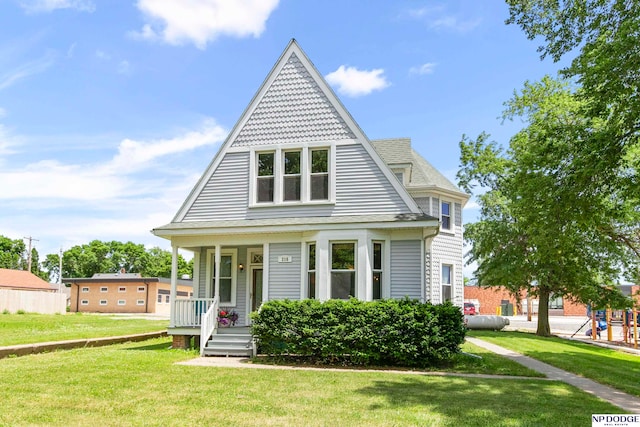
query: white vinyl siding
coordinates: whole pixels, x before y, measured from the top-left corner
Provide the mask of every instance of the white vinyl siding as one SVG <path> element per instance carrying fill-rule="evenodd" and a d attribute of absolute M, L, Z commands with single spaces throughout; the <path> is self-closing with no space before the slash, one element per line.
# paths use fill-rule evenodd
<path fill-rule="evenodd" d="M 291 243 L 278 243 L 270 244 L 269 249 L 269 266 L 268 285 L 269 299 L 288 299 L 299 300 L 301 293 L 300 287 L 301 285 L 301 243 L 297 242 Z M 282 257 L 290 257 L 291 262 L 282 262 Z"/>
<path fill-rule="evenodd" d="M 402 298 L 406 296 L 417 299 L 422 299 L 422 277 L 421 244 L 421 240 L 403 240 L 399 241 L 391 241 L 391 285 L 390 294 L 391 298 Z"/>

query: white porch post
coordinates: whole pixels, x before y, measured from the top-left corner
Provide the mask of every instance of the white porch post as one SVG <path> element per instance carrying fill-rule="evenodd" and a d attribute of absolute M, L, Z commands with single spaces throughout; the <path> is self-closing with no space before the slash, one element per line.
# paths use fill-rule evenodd
<path fill-rule="evenodd" d="M 178 264 L 178 247 L 173 245 L 172 246 L 172 257 L 171 278 L 170 299 L 171 303 L 170 320 L 170 327 L 175 327 L 176 308 L 177 286 Z"/>
<path fill-rule="evenodd" d="M 215 259 L 214 264 L 215 262 L 215 268 L 214 273 L 215 271 L 214 284 L 214 293 L 213 297 L 219 296 L 220 286 L 220 278 L 221 256 L 221 244 L 216 244 L 215 247 L 215 253 L 214 255 Z"/>
<path fill-rule="evenodd" d="M 270 281 L 269 276 L 270 265 L 269 258 L 269 244 L 264 242 L 263 247 L 263 302 L 269 301 L 269 285 Z"/>

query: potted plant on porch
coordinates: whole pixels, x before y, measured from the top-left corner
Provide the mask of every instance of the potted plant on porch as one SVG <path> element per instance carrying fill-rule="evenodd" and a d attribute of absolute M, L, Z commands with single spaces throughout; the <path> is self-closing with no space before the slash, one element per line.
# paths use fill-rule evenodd
<path fill-rule="evenodd" d="M 233 310 L 229 310 L 222 308 L 218 314 L 218 323 L 219 327 L 227 327 L 234 326 L 237 321 L 239 317 L 237 313 Z"/>

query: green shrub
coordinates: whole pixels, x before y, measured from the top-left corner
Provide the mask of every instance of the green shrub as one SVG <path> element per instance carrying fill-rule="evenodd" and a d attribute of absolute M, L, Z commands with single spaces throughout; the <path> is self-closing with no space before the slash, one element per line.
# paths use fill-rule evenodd
<path fill-rule="evenodd" d="M 26 311 L 22 309 L 20 309 L 15 313 L 22 315 L 22 314 L 26 314 Z"/>
<path fill-rule="evenodd" d="M 10 314 L 10 311 L 8 309 L 4 309 L 2 313 L 3 314 Z"/>
<path fill-rule="evenodd" d="M 252 331 L 258 342 L 260 353 L 279 356 L 290 355 L 307 357 L 318 363 L 346 363 L 358 365 L 412 366 L 423 367 L 435 365 L 447 361 L 458 352 L 466 332 L 461 310 L 449 303 L 435 305 L 408 299 L 367 302 L 352 299 L 348 301 L 330 300 L 323 303 L 316 300 L 277 300 L 266 302 L 258 313 L 252 313 L 253 324 Z"/>

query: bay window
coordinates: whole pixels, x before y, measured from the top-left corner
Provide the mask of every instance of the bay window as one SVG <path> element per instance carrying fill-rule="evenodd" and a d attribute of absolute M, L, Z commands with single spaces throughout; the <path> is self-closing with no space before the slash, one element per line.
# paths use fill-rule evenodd
<path fill-rule="evenodd" d="M 331 243 L 331 272 L 330 276 L 331 280 L 331 298 L 336 299 L 348 299 L 352 296 L 355 297 L 356 278 L 355 263 L 355 243 L 351 242 L 342 242 L 338 243 Z"/>

